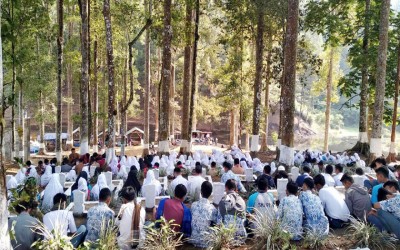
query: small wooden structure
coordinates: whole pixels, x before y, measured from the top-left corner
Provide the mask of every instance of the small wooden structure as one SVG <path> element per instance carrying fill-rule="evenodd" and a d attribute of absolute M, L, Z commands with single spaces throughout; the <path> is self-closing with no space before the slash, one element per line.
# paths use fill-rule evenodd
<path fill-rule="evenodd" d="M 133 127 L 133 128 L 127 131 L 125 135 L 127 138 L 128 145 L 138 146 L 139 145 L 143 145 L 143 141 L 144 131 L 136 127 Z"/>

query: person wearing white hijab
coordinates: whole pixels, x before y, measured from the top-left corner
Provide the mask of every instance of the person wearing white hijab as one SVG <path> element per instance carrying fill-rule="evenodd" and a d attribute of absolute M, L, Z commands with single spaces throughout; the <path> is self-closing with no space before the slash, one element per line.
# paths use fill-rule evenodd
<path fill-rule="evenodd" d="M 119 171 L 117 176 L 125 181 L 127 179 L 128 175 L 126 168 L 126 166 L 121 164 Z"/>
<path fill-rule="evenodd" d="M 42 209 L 44 213 L 48 212 L 52 209 L 53 205 L 53 198 L 56 194 L 65 192 L 60 182 L 59 178 L 59 174 L 52 174 L 51 178 L 44 191 L 44 195 L 42 205 Z"/>
<path fill-rule="evenodd" d="M 263 165 L 259 159 L 258 158 L 254 158 L 253 163 L 253 170 L 254 172 L 258 172 L 263 173 L 264 169 Z"/>
<path fill-rule="evenodd" d="M 51 178 L 52 174 L 52 167 L 49 165 L 47 165 L 45 169 L 45 171 L 43 175 L 41 176 L 40 185 L 43 187 L 45 187 L 49 182 Z"/>
<path fill-rule="evenodd" d="M 156 196 L 160 195 L 161 191 L 162 191 L 162 187 L 160 181 L 156 179 L 154 174 L 153 170 L 149 170 L 146 175 L 146 177 L 143 183 L 143 185 L 141 189 L 142 195 L 144 197 L 146 197 L 146 195 L 144 187 L 147 185 L 151 185 L 151 184 L 155 185 L 156 195 Z"/>
<path fill-rule="evenodd" d="M 79 178 L 78 185 L 78 190 L 79 190 L 85 193 L 85 200 L 89 199 L 88 198 L 88 188 L 87 181 L 83 178 Z"/>
<path fill-rule="evenodd" d="M 113 157 L 109 165 L 111 169 L 113 175 L 117 175 L 118 173 L 118 162 L 116 158 L 117 157 Z"/>
<path fill-rule="evenodd" d="M 12 189 L 17 188 L 18 184 L 17 180 L 13 175 L 8 181 L 6 184 L 6 186 L 8 193 L 8 197 L 12 196 L 11 195 L 10 189 Z"/>
<path fill-rule="evenodd" d="M 19 184 L 23 183 L 26 177 L 25 175 L 26 171 L 26 168 L 21 168 L 18 172 L 15 177 L 16 179 L 18 184 Z"/>
<path fill-rule="evenodd" d="M 97 201 L 98 199 L 99 201 L 99 196 L 101 189 L 105 188 L 109 188 L 110 189 L 107 184 L 106 178 L 104 174 L 100 174 L 98 177 L 97 182 L 97 184 L 93 186 L 92 190 L 91 191 L 91 200 Z"/>
<path fill-rule="evenodd" d="M 75 170 L 70 170 L 66 176 L 66 180 L 71 181 L 69 182 L 73 182 L 75 181 L 77 177 L 76 172 Z"/>

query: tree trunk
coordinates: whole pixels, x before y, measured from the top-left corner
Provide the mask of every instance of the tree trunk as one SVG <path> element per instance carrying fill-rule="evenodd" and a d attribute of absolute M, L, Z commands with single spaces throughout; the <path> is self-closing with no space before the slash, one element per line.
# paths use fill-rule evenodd
<path fill-rule="evenodd" d="M 282 49 L 282 56 L 281 60 L 282 72 L 281 77 L 279 82 L 281 87 L 280 89 L 279 110 L 279 118 L 278 135 L 276 151 L 276 160 L 280 160 L 280 150 L 282 139 L 282 123 L 283 125 L 282 118 L 282 99 L 283 91 L 282 87 L 284 83 L 285 79 L 285 58 L 286 38 L 286 18 L 283 18 L 282 25 L 282 31 L 283 29 L 282 36 L 282 45 L 281 43 Z"/>
<path fill-rule="evenodd" d="M 12 131 L 11 144 L 13 151 L 12 157 L 14 157 L 18 156 L 17 153 L 17 147 L 15 137 L 16 133 L 15 122 L 15 94 L 16 74 L 16 68 L 15 47 L 15 39 L 11 39 L 11 46 L 12 66 L 12 88 L 11 92 L 12 98 L 11 113 L 11 127 Z M 14 23 L 14 1 L 11 1 L 11 15 L 12 23 Z M 14 38 L 14 28 L 12 28 L 11 33 L 12 38 Z"/>
<path fill-rule="evenodd" d="M 333 68 L 333 61 L 334 49 L 332 46 L 331 48 L 329 60 L 329 67 L 327 83 L 326 102 L 325 119 L 324 148 L 324 152 L 328 152 L 329 133 L 330 129 L 330 118 L 331 106 L 332 88 Z"/>
<path fill-rule="evenodd" d="M 162 71 L 161 75 L 162 77 L 161 85 L 161 96 L 162 98 L 160 110 L 159 129 L 159 144 L 158 153 L 169 153 L 169 122 L 170 124 L 169 115 L 169 88 L 171 80 L 171 48 L 172 34 L 173 32 L 171 24 L 171 0 L 164 0 L 164 20 L 163 43 Z"/>
<path fill-rule="evenodd" d="M 58 162 L 61 162 L 62 154 L 61 145 L 62 141 L 61 137 L 62 133 L 62 105 L 62 86 L 63 52 L 63 0 L 57 0 L 57 7 L 58 29 L 58 33 L 57 46 L 58 56 L 57 60 L 58 64 L 57 81 L 57 110 L 56 133 L 56 157 Z"/>
<path fill-rule="evenodd" d="M 171 72 L 170 99 L 170 135 L 171 141 L 172 143 L 175 139 L 174 134 L 175 136 L 175 106 L 174 108 L 175 102 L 175 67 L 173 64 L 171 67 Z"/>
<path fill-rule="evenodd" d="M 372 125 L 372 130 L 370 142 L 370 161 L 382 155 L 382 147 L 381 143 L 382 131 L 382 123 L 384 108 L 385 87 L 386 77 L 387 54 L 388 42 L 389 12 L 390 12 L 390 0 L 382 0 L 380 15 L 379 36 L 378 58 L 377 61 L 376 84 L 376 88 L 374 106 L 374 113 Z"/>
<path fill-rule="evenodd" d="M 39 148 L 38 155 L 45 155 L 45 150 L 46 150 L 44 142 L 45 125 L 44 122 L 44 108 L 43 97 L 43 93 L 41 89 L 39 93 L 40 99 L 39 97 L 40 107 L 40 114 L 41 112 L 40 118 L 41 116 L 39 123 L 39 132 L 40 136 L 39 139 Z"/>
<path fill-rule="evenodd" d="M 0 245 L 4 249 L 12 249 L 8 227 L 8 214 L 7 199 L 6 176 L 6 170 L 4 165 L 3 152 L 4 128 L 5 123 L 0 121 L 0 212 L 1 210 L 0 217 L 0 223 L 1 227 L 0 236 Z M 4 119 L 5 109 L 4 105 L 3 82 L 3 61 L 1 31 L 1 26 L 0 29 L 0 108 L 0 112 L 2 119 Z M 0 6 L 1 8 L 1 1 Z M 0 17 L 1 19 L 1 12 Z"/>
<path fill-rule="evenodd" d="M 230 142 L 229 140 L 230 146 L 235 145 L 237 145 L 237 126 L 236 122 L 237 118 L 237 111 L 234 109 L 233 108 L 230 112 Z"/>
<path fill-rule="evenodd" d="M 103 12 L 105 24 L 106 36 L 106 52 L 107 56 L 108 76 L 108 132 L 109 138 L 107 148 L 107 163 L 110 163 L 112 159 L 115 155 L 114 147 L 115 145 L 114 141 L 115 133 L 114 129 L 115 123 L 115 119 L 116 111 L 115 107 L 114 74 L 114 67 L 113 46 L 113 42 L 111 21 L 110 6 L 110 0 L 104 0 Z"/>
<path fill-rule="evenodd" d="M 125 155 L 126 139 L 126 135 L 125 135 L 127 131 L 126 129 L 127 123 L 127 110 L 124 110 L 124 108 L 122 104 L 121 106 L 120 116 L 121 122 L 120 138 L 121 148 L 120 155 L 123 156 Z M 127 84 L 128 64 L 128 58 L 126 58 L 125 60 L 125 64 L 123 76 L 123 87 L 124 89 L 123 94 L 123 98 L 122 103 L 126 104 L 127 100 Z M 129 57 L 129 51 L 127 56 L 128 57 Z"/>
<path fill-rule="evenodd" d="M 191 71 L 192 61 L 191 63 L 192 55 L 192 24 L 193 14 L 191 2 L 190 0 L 186 0 L 186 9 L 185 32 L 185 37 L 184 62 L 183 78 L 182 109 L 182 117 L 181 132 L 182 138 L 181 147 L 181 151 L 185 153 L 189 152 L 191 147 L 190 145 L 191 131 L 189 131 L 190 102 L 190 98 L 186 98 L 191 96 L 191 86 L 190 82 L 191 76 Z"/>
<path fill-rule="evenodd" d="M 286 121 L 282 125 L 282 144 L 280 150 L 280 162 L 289 166 L 292 166 L 294 162 L 294 135 L 293 131 L 294 127 L 295 98 L 296 68 L 297 45 L 299 10 L 299 0 L 288 0 L 288 16 L 286 34 L 285 54 L 284 65 L 285 77 L 284 83 L 282 86 L 282 121 Z"/>
<path fill-rule="evenodd" d="M 392 162 L 396 162 L 396 142 L 395 144 L 396 136 L 397 118 L 398 102 L 398 98 L 400 86 L 400 38 L 397 50 L 397 60 L 398 58 L 397 65 L 397 77 L 395 85 L 395 89 L 394 102 L 392 118 L 391 139 L 389 154 L 387 158 L 388 163 Z"/>
<path fill-rule="evenodd" d="M 144 110 L 144 135 L 143 156 L 147 156 L 149 154 L 150 132 L 150 127 L 149 123 L 150 115 L 150 108 L 151 90 L 150 85 L 151 87 L 151 74 L 150 51 L 150 31 L 149 27 L 146 31 L 145 44 L 145 86 L 144 93 L 145 97 Z M 146 11 L 147 16 L 151 18 L 152 8 L 152 0 L 145 0 L 144 3 Z"/>
<path fill-rule="evenodd" d="M 196 0 L 195 7 L 195 29 L 194 36 L 193 51 L 192 62 L 191 71 L 192 69 L 191 76 L 191 93 L 190 98 L 189 121 L 189 132 L 190 136 L 189 147 L 191 147 L 192 139 L 191 140 L 192 132 L 197 129 L 196 128 L 196 102 L 197 88 L 196 77 L 197 55 L 197 49 L 199 37 L 199 28 L 200 8 L 200 4 L 199 0 Z M 190 151 L 191 149 L 192 148 L 187 149 Z"/>
<path fill-rule="evenodd" d="M 97 55 L 98 51 L 98 47 L 97 40 L 94 41 L 93 61 L 94 65 L 93 70 L 94 77 L 93 80 L 93 93 L 94 113 L 93 134 L 93 143 L 95 147 L 96 151 L 98 151 L 98 146 L 99 122 L 98 115 L 99 111 L 98 94 L 98 57 Z"/>
<path fill-rule="evenodd" d="M 24 161 L 28 161 L 30 158 L 30 117 L 26 117 L 28 118 L 24 119 L 24 157 Z"/>
<path fill-rule="evenodd" d="M 68 150 L 73 147 L 73 140 L 74 142 L 73 135 L 73 121 L 72 117 L 73 113 L 72 107 L 72 103 L 74 103 L 74 97 L 72 94 L 72 90 L 73 86 L 72 84 L 73 78 L 72 65 L 69 61 L 69 63 L 67 63 L 66 71 L 67 87 L 67 98 L 68 96 L 69 100 L 67 103 L 67 132 L 70 137 L 67 141 L 67 150 Z M 71 20 L 68 24 L 68 40 L 70 40 L 72 36 L 74 24 Z M 74 11 L 74 6 L 72 6 L 72 13 L 70 10 L 68 14 L 73 13 Z"/>
<path fill-rule="evenodd" d="M 368 108 L 368 60 L 367 60 L 369 53 L 369 43 L 370 21 L 370 16 L 371 0 L 365 0 L 365 15 L 364 29 L 363 44 L 362 49 L 364 58 L 362 68 L 361 75 L 362 75 L 360 91 L 360 107 L 359 130 L 359 137 L 358 141 L 351 151 L 359 152 L 360 153 L 366 155 L 369 153 L 368 132 L 368 116 L 367 112 Z"/>
<path fill-rule="evenodd" d="M 269 100 L 270 76 L 270 72 L 272 52 L 268 52 L 267 60 L 266 75 L 266 79 L 265 98 L 265 112 L 264 116 L 265 116 L 264 130 L 265 134 L 263 136 L 261 146 L 261 151 L 263 152 L 267 152 L 268 150 L 268 143 L 269 123 L 269 118 L 268 120 L 269 112 Z"/>
<path fill-rule="evenodd" d="M 88 9 L 88 0 L 80 0 L 81 3 L 80 8 L 82 25 L 81 32 L 81 41 L 82 71 L 82 75 L 80 88 L 81 112 L 80 137 L 80 155 L 85 154 L 89 152 L 88 114 L 88 101 L 89 69 L 89 55 L 88 51 L 89 45 L 89 37 L 88 39 L 89 32 Z"/>
<path fill-rule="evenodd" d="M 87 27 L 88 25 L 88 35 L 87 33 L 88 41 L 87 50 L 88 56 L 87 54 L 88 60 L 88 76 L 87 93 L 88 102 L 87 100 L 88 106 L 88 123 L 87 125 L 88 129 L 87 129 L 89 149 L 93 147 L 93 137 L 92 139 L 93 133 L 92 135 L 93 130 L 92 103 L 90 80 L 91 78 L 91 64 L 90 59 L 91 61 L 91 45 L 90 24 L 90 12 L 91 8 L 90 5 L 91 1 L 90 0 L 87 2 L 88 8 L 88 19 L 87 17 L 88 22 Z"/>
<path fill-rule="evenodd" d="M 252 136 L 251 137 L 251 146 L 250 150 L 254 158 L 255 153 L 259 151 L 259 135 L 261 116 L 261 106 L 262 84 L 262 73 L 263 69 L 264 49 L 264 33 L 265 29 L 264 10 L 263 6 L 258 6 L 257 17 L 257 26 L 256 49 L 256 60 L 255 77 L 254 88 L 253 111 Z"/>

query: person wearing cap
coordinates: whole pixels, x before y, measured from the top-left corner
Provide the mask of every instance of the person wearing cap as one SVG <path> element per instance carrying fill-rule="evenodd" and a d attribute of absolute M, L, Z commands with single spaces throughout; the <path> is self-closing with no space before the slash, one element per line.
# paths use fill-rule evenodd
<path fill-rule="evenodd" d="M 236 181 L 239 192 L 245 193 L 246 191 L 246 190 L 241 182 L 240 178 L 235 174 L 232 171 L 232 166 L 229 162 L 225 162 L 224 161 L 223 166 L 225 172 L 221 177 L 221 182 L 225 184 L 228 180 L 232 179 Z"/>
<path fill-rule="evenodd" d="M 206 181 L 202 176 L 202 166 L 200 165 L 196 165 L 194 171 L 193 177 L 188 181 L 188 195 L 195 201 L 199 200 L 200 196 L 200 192 L 202 183 L 205 181 Z"/>

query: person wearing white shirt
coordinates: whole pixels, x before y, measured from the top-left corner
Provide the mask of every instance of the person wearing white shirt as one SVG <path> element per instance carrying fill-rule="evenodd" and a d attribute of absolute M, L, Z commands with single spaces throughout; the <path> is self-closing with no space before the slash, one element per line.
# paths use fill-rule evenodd
<path fill-rule="evenodd" d="M 52 210 L 43 216 L 43 223 L 50 233 L 53 230 L 65 236 L 76 234 L 71 240 L 71 242 L 74 246 L 76 248 L 82 243 L 85 238 L 87 231 L 85 225 L 81 225 L 77 230 L 72 212 L 65 210 L 64 211 L 67 198 L 65 194 L 59 193 L 54 196 L 53 200 L 54 206 Z"/>
<path fill-rule="evenodd" d="M 323 205 L 326 214 L 329 220 L 330 227 L 334 229 L 343 227 L 344 223 L 348 221 L 350 216 L 350 212 L 343 198 L 339 192 L 333 187 L 326 186 L 324 177 L 321 175 L 316 175 L 314 179 L 315 186 L 319 193 L 319 197 Z"/>
<path fill-rule="evenodd" d="M 335 171 L 336 175 L 334 177 L 335 182 L 335 186 L 343 186 L 342 182 L 340 181 L 343 176 L 343 166 L 339 164 L 338 164 L 336 165 L 335 166 Z"/>
<path fill-rule="evenodd" d="M 116 220 L 116 224 L 119 230 L 119 235 L 117 239 L 119 248 L 124 250 L 128 250 L 136 248 L 137 246 L 141 247 L 145 238 L 145 232 L 143 227 L 145 220 L 145 210 L 136 201 L 136 192 L 134 188 L 130 186 L 127 186 L 122 189 L 120 194 L 122 198 L 123 205 L 122 205 L 118 214 L 118 219 Z"/>
<path fill-rule="evenodd" d="M 174 174 L 175 178 L 171 183 L 170 186 L 170 194 L 174 194 L 175 187 L 179 184 L 183 184 L 188 190 L 188 184 L 189 184 L 188 180 L 184 178 L 181 174 L 181 168 L 176 167 L 174 170 Z"/>
<path fill-rule="evenodd" d="M 333 170 L 333 166 L 331 165 L 327 165 L 325 169 L 325 173 L 322 174 L 325 179 L 325 182 L 327 186 L 334 187 L 335 185 L 335 181 L 333 177 L 332 176 Z"/>
<path fill-rule="evenodd" d="M 201 186 L 204 181 L 206 181 L 202 176 L 202 166 L 200 165 L 196 165 L 195 169 L 195 173 L 191 179 L 189 179 L 188 186 L 188 193 L 191 198 L 193 198 L 194 201 L 196 201 L 200 199 L 200 196 Z"/>

